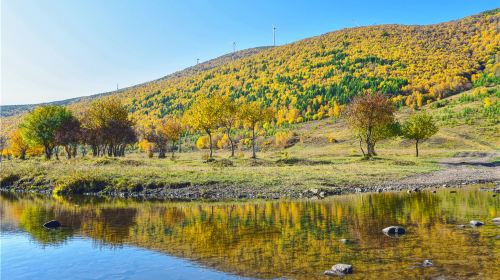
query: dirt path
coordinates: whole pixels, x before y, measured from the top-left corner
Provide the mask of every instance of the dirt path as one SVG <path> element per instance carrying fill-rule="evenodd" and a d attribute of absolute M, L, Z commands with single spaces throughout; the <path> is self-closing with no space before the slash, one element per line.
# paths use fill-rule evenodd
<path fill-rule="evenodd" d="M 458 154 L 454 158 L 443 159 L 440 163 L 442 170 L 436 171 L 431 173 L 412 176 L 392 183 L 388 183 L 387 186 L 398 185 L 433 186 L 434 185 L 457 185 L 487 182 L 500 182 L 500 161 L 493 161 L 495 157 L 499 157 L 500 153 L 496 152 L 484 153 L 486 152 L 463 152 Z"/>

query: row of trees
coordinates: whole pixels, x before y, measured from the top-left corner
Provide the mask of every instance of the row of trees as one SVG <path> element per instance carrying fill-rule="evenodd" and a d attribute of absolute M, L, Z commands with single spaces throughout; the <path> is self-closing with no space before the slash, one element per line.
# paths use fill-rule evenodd
<path fill-rule="evenodd" d="M 86 151 L 89 146 L 93 156 L 124 156 L 126 145 L 137 143 L 138 133 L 144 140 L 153 145 L 160 158 L 164 158 L 169 146 L 173 157 L 176 144 L 180 143 L 181 138 L 190 129 L 194 132 L 202 132 L 208 136 L 209 158 L 213 158 L 213 137 L 215 132 L 223 130 L 230 146 L 232 156 L 234 156 L 236 147 L 235 132 L 243 127 L 249 129 L 251 134 L 252 158 L 256 158 L 256 128 L 262 124 L 268 124 L 275 119 L 275 112 L 259 102 L 241 103 L 227 95 L 213 95 L 199 99 L 187 110 L 182 118 L 167 117 L 155 125 L 151 125 L 141 133 L 134 131 L 134 124 L 129 118 L 127 109 L 115 98 L 105 98 L 94 101 L 79 119 L 67 108 L 59 106 L 42 106 L 28 114 L 10 138 L 10 148 L 23 160 L 29 151 L 42 151 L 47 159 L 58 155 L 59 148 L 63 148 L 68 159 L 76 157 L 79 146 L 84 156 Z M 346 119 L 358 139 L 361 152 L 368 158 L 376 155 L 375 146 L 378 141 L 400 135 L 415 142 L 416 156 L 418 157 L 418 145 L 436 133 L 438 129 L 431 116 L 424 113 L 413 114 L 401 124 L 395 120 L 393 103 L 382 93 L 358 95 L 344 111 Z"/>
<path fill-rule="evenodd" d="M 231 150 L 231 156 L 234 156 L 236 144 L 233 137 L 234 130 L 243 126 L 249 128 L 252 134 L 251 140 L 252 142 L 252 158 L 256 158 L 256 129 L 259 124 L 271 121 L 274 117 L 274 111 L 270 108 L 265 108 L 262 103 L 257 102 L 243 103 L 239 103 L 226 95 L 213 95 L 215 96 L 202 98 L 196 101 L 184 115 L 185 122 L 192 128 L 206 133 L 209 139 L 209 148 L 210 150 L 209 157 L 213 158 L 213 145 L 212 140 L 213 132 L 220 128 L 224 129 L 229 141 Z"/>
<path fill-rule="evenodd" d="M 135 143 L 137 139 L 133 126 L 133 122 L 129 120 L 126 108 L 121 105 L 119 101 L 113 98 L 107 98 L 94 101 L 84 113 L 82 118 L 78 118 L 67 108 L 60 106 L 43 106 L 35 109 L 26 116 L 19 126 L 18 130 L 14 131 L 10 138 L 11 149 L 17 154 L 19 158 L 24 159 L 30 150 L 42 149 L 46 159 L 50 159 L 54 155 L 58 157 L 60 146 L 65 150 L 68 159 L 76 156 L 78 147 L 82 147 L 82 152 L 85 156 L 87 145 L 91 148 L 93 156 L 124 156 L 126 144 Z"/>
<path fill-rule="evenodd" d="M 368 158 L 376 155 L 375 146 L 378 141 L 396 136 L 401 136 L 406 139 L 415 141 L 416 156 L 418 157 L 419 153 L 418 145 L 432 136 L 439 130 L 432 117 L 424 112 L 413 114 L 405 121 L 401 124 L 396 121 L 394 114 L 394 107 L 391 101 L 384 95 L 379 93 L 371 94 L 357 96 L 347 108 L 346 113 L 346 118 L 348 123 L 359 140 L 360 149 L 364 156 Z"/>

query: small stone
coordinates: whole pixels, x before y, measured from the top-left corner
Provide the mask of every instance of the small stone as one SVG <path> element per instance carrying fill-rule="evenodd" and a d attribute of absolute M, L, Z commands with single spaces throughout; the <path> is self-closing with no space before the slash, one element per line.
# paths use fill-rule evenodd
<path fill-rule="evenodd" d="M 42 225 L 46 228 L 54 229 L 57 228 L 61 227 L 61 223 L 59 221 L 55 220 L 50 220 L 52 221 L 47 222 L 44 224 Z"/>
<path fill-rule="evenodd" d="M 325 192 L 320 192 L 319 195 L 322 199 L 323 198 L 325 197 Z"/>
<path fill-rule="evenodd" d="M 352 265 L 346 264 L 335 264 L 330 270 L 326 270 L 324 273 L 324 275 L 333 276 L 342 276 L 347 274 L 351 274 L 353 273 L 353 269 Z"/>
<path fill-rule="evenodd" d="M 437 191 L 435 190 L 433 190 L 432 193 L 437 193 Z"/>
<path fill-rule="evenodd" d="M 361 193 L 362 191 L 362 189 L 360 188 L 355 188 L 355 192 L 357 193 Z"/>
<path fill-rule="evenodd" d="M 474 220 L 472 220 L 471 222 L 470 220 L 470 224 L 473 226 L 478 227 L 484 225 L 484 223 L 480 221 Z"/>
<path fill-rule="evenodd" d="M 422 266 L 424 267 L 428 267 L 433 266 L 433 264 L 432 260 L 427 259 L 423 261 Z"/>
<path fill-rule="evenodd" d="M 460 228 L 465 228 L 465 225 L 461 224 L 456 227 Z"/>
<path fill-rule="evenodd" d="M 405 234 L 405 229 L 399 226 L 390 226 L 383 229 L 383 233 L 387 235 L 398 235 Z"/>
<path fill-rule="evenodd" d="M 447 187 L 447 184 L 443 184 L 442 187 L 445 188 Z"/>
<path fill-rule="evenodd" d="M 411 190 L 407 190 L 408 195 L 409 194 L 413 192 Z"/>
<path fill-rule="evenodd" d="M 348 239 L 340 239 L 339 241 L 342 243 L 346 244 L 350 242 L 349 241 Z"/>
<path fill-rule="evenodd" d="M 309 190 L 311 191 L 310 192 L 313 194 L 318 194 L 319 190 L 314 188 L 313 188 Z"/>
<path fill-rule="evenodd" d="M 500 223 L 500 217 L 499 217 L 492 219 L 492 222 L 495 223 Z"/>
<path fill-rule="evenodd" d="M 379 188 L 378 187 L 376 191 L 378 192 L 376 193 L 379 193 L 383 192 L 383 189 Z"/>

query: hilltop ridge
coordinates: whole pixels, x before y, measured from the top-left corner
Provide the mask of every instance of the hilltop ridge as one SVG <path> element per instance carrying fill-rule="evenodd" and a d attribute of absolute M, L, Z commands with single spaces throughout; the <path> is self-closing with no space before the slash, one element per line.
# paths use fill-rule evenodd
<path fill-rule="evenodd" d="M 157 79 L 138 84 L 113 91 L 94 94 L 90 95 L 49 102 L 31 104 L 9 105 L 0 105 L 0 117 L 6 117 L 21 114 L 30 110 L 38 106 L 47 105 L 69 105 L 78 102 L 107 96 L 119 93 L 149 84 L 153 84 L 162 81 L 167 81 L 174 78 L 180 78 L 186 76 L 194 75 L 200 72 L 209 70 L 216 67 L 229 62 L 232 60 L 239 59 L 256 54 L 262 51 L 273 47 L 271 46 L 264 46 L 260 47 L 256 47 L 242 50 L 225 54 L 220 56 L 200 63 L 172 73 Z"/>

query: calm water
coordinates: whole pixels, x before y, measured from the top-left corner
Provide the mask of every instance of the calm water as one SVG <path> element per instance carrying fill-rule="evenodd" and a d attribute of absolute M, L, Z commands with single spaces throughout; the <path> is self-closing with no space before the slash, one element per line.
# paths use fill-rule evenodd
<path fill-rule="evenodd" d="M 1 279 L 220 279 L 253 278 L 328 279 L 321 273 L 338 262 L 354 264 L 354 274 L 344 279 L 500 279 L 500 226 L 491 223 L 491 219 L 500 216 L 500 199 L 474 187 L 452 193 L 448 190 L 412 194 L 400 193 L 367 194 L 335 197 L 320 201 L 286 201 L 231 203 L 196 203 L 140 202 L 130 200 L 86 198 L 70 200 L 37 196 L 17 196 L 2 194 L 0 199 L 1 221 Z M 380 230 L 388 225 L 404 225 L 408 234 L 398 238 L 386 237 Z M 42 227 L 43 222 L 54 218 L 60 220 L 65 227 L 58 230 L 49 230 Z M 458 228 L 457 224 L 467 224 L 472 218 L 486 222 L 485 226 L 478 228 Z M 425 259 L 432 259 L 435 266 L 424 268 L 417 266 Z M 341 237 L 353 240 L 350 244 L 340 243 Z"/>

